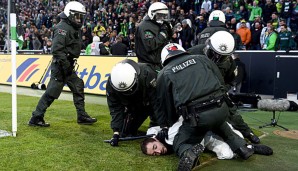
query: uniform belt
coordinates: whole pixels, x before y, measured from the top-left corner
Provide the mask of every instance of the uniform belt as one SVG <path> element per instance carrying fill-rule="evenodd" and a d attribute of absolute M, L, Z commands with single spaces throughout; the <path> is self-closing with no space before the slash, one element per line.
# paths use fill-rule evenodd
<path fill-rule="evenodd" d="M 178 113 L 186 120 L 188 120 L 192 118 L 196 118 L 199 114 L 205 111 L 210 110 L 217 107 L 221 107 L 221 106 L 224 101 L 224 95 L 222 95 L 208 100 L 207 100 L 195 103 L 191 103 L 190 105 L 182 106 L 181 105 L 178 109 Z"/>

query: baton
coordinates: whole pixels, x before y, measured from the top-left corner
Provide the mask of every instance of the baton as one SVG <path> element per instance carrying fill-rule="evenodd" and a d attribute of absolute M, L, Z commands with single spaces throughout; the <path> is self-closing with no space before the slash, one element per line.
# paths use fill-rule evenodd
<path fill-rule="evenodd" d="M 156 134 L 150 134 L 148 135 L 139 136 L 129 137 L 119 138 L 119 141 L 128 141 L 140 139 L 152 137 Z M 105 143 L 109 143 L 112 141 L 110 140 L 104 140 Z"/>

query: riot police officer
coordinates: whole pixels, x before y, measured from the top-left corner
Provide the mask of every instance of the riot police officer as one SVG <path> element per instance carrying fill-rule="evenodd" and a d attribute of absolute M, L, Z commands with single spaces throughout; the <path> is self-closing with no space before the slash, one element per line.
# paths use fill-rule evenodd
<path fill-rule="evenodd" d="M 230 90 L 233 85 L 233 82 L 235 78 L 235 74 L 234 72 L 236 68 L 236 64 L 234 60 L 232 59 L 231 55 L 223 55 L 215 53 L 214 52 L 209 50 L 212 46 L 213 47 L 217 45 L 211 45 L 212 42 L 220 42 L 219 39 L 225 37 L 223 38 L 228 39 L 230 34 L 230 33 L 225 31 L 219 31 L 215 33 L 204 43 L 206 44 L 200 44 L 188 49 L 188 52 L 192 54 L 196 54 L 205 55 L 213 61 L 218 67 L 224 79 L 225 83 L 225 88 L 227 92 Z M 237 111 L 237 106 L 231 102 L 229 104 L 230 114 L 228 118 L 228 122 L 233 125 L 233 127 L 241 132 L 245 138 L 246 138 L 253 143 L 260 143 L 260 139 L 258 138 L 244 121 L 241 116 Z M 234 39 L 230 39 L 229 41 L 234 41 Z"/>
<path fill-rule="evenodd" d="M 111 127 L 113 131 L 113 137 L 110 144 L 113 146 L 118 146 L 119 137 L 122 137 L 130 135 L 136 135 L 139 128 L 142 124 L 149 116 L 151 120 L 150 126 L 156 126 L 156 120 L 154 115 L 156 110 L 156 92 L 155 88 L 156 86 L 156 82 L 157 72 L 152 70 L 151 65 L 144 63 L 137 63 L 134 61 L 129 59 L 125 59 L 114 66 L 112 70 L 106 86 L 107 100 L 112 120 L 111 121 Z"/>
<path fill-rule="evenodd" d="M 165 46 L 162 51 L 161 60 L 164 68 L 158 73 L 156 90 L 157 90 L 158 123 L 163 128 L 160 132 L 167 136 L 167 128 L 175 123 L 181 114 L 184 120 L 174 140 L 173 145 L 174 150 L 180 158 L 178 169 L 190 170 L 194 167 L 196 162 L 204 148 L 201 144 L 192 145 L 193 137 L 201 137 L 202 140 L 207 131 L 211 130 L 217 133 L 228 143 L 233 151 L 244 159 L 250 158 L 254 151 L 246 147 L 246 142 L 233 132 L 225 121 L 228 114 L 229 110 L 224 97 L 226 93 L 224 86 L 224 81 L 218 68 L 212 61 L 205 56 L 199 55 L 190 55 L 178 44 L 172 43 Z M 222 53 L 229 54 L 233 53 L 235 44 L 234 41 L 224 41 L 229 39 L 223 39 L 218 46 L 210 47 L 209 51 L 214 51 L 217 53 Z"/>
<path fill-rule="evenodd" d="M 69 87 L 73 94 L 74 104 L 76 108 L 77 114 L 77 120 L 78 124 L 92 124 L 98 120 L 89 116 L 85 110 L 84 93 L 84 84 L 83 80 L 78 77 L 75 72 L 74 68 L 76 64 L 76 59 L 79 57 L 81 49 L 80 29 L 82 26 L 84 18 L 86 11 L 85 7 L 80 3 L 75 1 L 71 1 L 65 6 L 64 10 L 60 15 L 61 20 L 59 24 L 58 23 L 54 30 L 54 35 L 52 49 L 53 59 L 51 65 L 51 78 L 48 84 L 45 92 L 38 102 L 36 109 L 32 112 L 32 116 L 29 122 L 29 126 L 36 126 L 47 127 L 51 125 L 44 121 L 44 115 L 47 109 L 53 102 L 53 101 L 59 97 L 65 84 Z"/>
<path fill-rule="evenodd" d="M 169 13 L 168 8 L 164 3 L 159 2 L 155 2 L 149 7 L 147 16 L 145 16 L 143 20 L 137 28 L 135 34 L 135 47 L 136 55 L 138 58 L 138 62 L 144 63 L 148 63 L 154 66 L 156 70 L 160 70 L 161 66 L 160 67 L 160 62 L 161 58 L 160 57 L 161 51 L 165 44 L 169 42 L 169 40 L 172 36 L 172 30 L 171 26 L 168 21 L 168 17 Z"/>
<path fill-rule="evenodd" d="M 220 10 L 214 10 L 210 15 L 208 21 L 210 22 L 208 23 L 209 27 L 205 28 L 202 32 L 197 35 L 197 39 L 198 43 L 196 44 L 205 44 L 206 40 L 212 36 L 215 32 L 220 31 L 230 31 L 226 28 L 225 23 L 226 19 L 225 18 L 225 14 Z"/>

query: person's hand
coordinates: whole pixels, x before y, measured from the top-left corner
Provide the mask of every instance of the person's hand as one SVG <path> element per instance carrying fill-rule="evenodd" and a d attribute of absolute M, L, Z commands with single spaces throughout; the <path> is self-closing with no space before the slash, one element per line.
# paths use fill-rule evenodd
<path fill-rule="evenodd" d="M 167 38 L 171 37 L 173 34 L 172 27 L 171 26 L 168 22 L 164 22 L 161 26 L 161 32 L 162 32 L 167 35 Z"/>
<path fill-rule="evenodd" d="M 119 138 L 119 134 L 114 134 L 110 142 L 110 145 L 113 146 L 118 146 Z"/>
<path fill-rule="evenodd" d="M 165 141 L 163 140 L 168 139 L 168 129 L 169 128 L 165 127 L 161 129 L 158 133 L 155 138 L 159 140 Z"/>

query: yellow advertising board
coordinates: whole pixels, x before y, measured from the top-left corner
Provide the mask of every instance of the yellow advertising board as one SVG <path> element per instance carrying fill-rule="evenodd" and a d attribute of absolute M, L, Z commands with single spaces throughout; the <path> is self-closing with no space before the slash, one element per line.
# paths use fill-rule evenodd
<path fill-rule="evenodd" d="M 87 93 L 105 95 L 106 85 L 107 80 L 110 74 L 112 67 L 118 62 L 126 58 L 127 57 L 113 57 L 85 56 L 81 56 L 78 60 L 79 67 L 77 71 L 77 75 L 84 81 L 85 85 L 85 92 Z M 17 86 L 23 86 L 30 87 L 32 83 L 36 83 L 38 82 L 43 83 L 47 85 L 50 79 L 50 64 L 52 57 L 51 55 L 16 55 L 17 63 L 17 81 Z M 0 84 L 11 84 L 11 55 L 0 55 Z M 66 85 L 63 90 L 70 91 Z M 133 60 L 137 60 L 136 57 L 129 57 Z"/>

